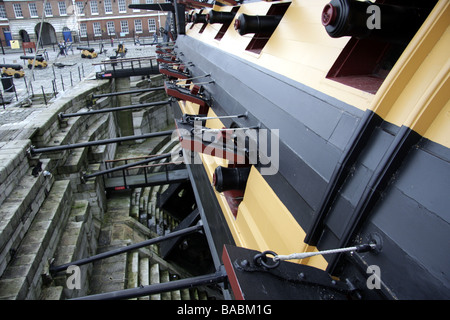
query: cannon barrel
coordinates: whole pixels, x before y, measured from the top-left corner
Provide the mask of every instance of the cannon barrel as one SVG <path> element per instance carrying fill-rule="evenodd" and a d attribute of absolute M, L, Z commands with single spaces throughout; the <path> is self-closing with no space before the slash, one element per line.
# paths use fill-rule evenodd
<path fill-rule="evenodd" d="M 243 167 L 229 168 L 218 166 L 215 170 L 213 177 L 213 184 L 218 192 L 221 192 L 231 190 L 244 190 L 247 182 L 250 171 L 250 167 Z"/>
<path fill-rule="evenodd" d="M 80 46 L 76 48 L 79 50 L 85 50 L 91 52 L 91 53 L 95 51 L 95 49 L 91 47 L 86 47 Z"/>
<path fill-rule="evenodd" d="M 281 20 L 282 16 L 276 15 L 258 16 L 253 16 L 245 14 L 241 14 L 235 21 L 234 28 L 238 31 L 240 35 L 244 35 L 250 33 L 269 33 L 273 32 Z"/>
<path fill-rule="evenodd" d="M 43 56 L 39 55 L 35 56 L 37 57 L 32 56 L 22 55 L 21 54 L 20 59 L 28 59 L 32 60 L 34 59 L 38 61 L 43 61 L 45 60 Z"/>
<path fill-rule="evenodd" d="M 430 11 L 430 9 L 424 8 L 402 6 L 386 4 L 382 4 L 351 0 L 333 0 L 323 8 L 321 19 L 324 26 L 328 34 L 334 38 L 346 36 L 352 36 L 361 39 L 370 37 L 393 43 L 408 43 L 420 27 Z"/>
<path fill-rule="evenodd" d="M 22 65 L 18 64 L 0 64 L 0 68 L 11 68 L 16 70 L 20 70 L 23 69 Z"/>
<path fill-rule="evenodd" d="M 192 16 L 192 21 L 194 24 L 197 23 L 207 23 L 206 16 L 206 14 L 202 14 L 196 13 Z"/>
<path fill-rule="evenodd" d="M 206 20 L 211 24 L 217 23 L 224 24 L 228 23 L 229 24 L 234 19 L 235 13 L 233 12 L 224 12 L 212 10 L 211 9 L 207 15 L 206 13 Z"/>

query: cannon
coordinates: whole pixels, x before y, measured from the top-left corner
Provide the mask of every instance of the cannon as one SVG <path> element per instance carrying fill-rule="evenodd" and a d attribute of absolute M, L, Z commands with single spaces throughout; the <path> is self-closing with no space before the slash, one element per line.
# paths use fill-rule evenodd
<path fill-rule="evenodd" d="M 36 68 L 44 68 L 48 66 L 48 63 L 47 63 L 42 55 L 37 55 L 36 57 L 32 56 L 23 55 L 19 57 L 21 58 L 19 59 L 27 60 L 28 64 L 28 68 L 31 69 L 33 65 L 33 63 Z"/>
<path fill-rule="evenodd" d="M 241 14 L 235 21 L 234 26 L 235 30 L 237 30 L 240 35 L 244 35 L 250 33 L 272 33 L 278 25 L 282 17 L 281 15 L 254 16 L 249 15 L 245 14 Z"/>
<path fill-rule="evenodd" d="M 2 68 L 2 76 L 12 76 L 16 78 L 20 78 L 24 76 L 25 74 L 23 70 L 22 71 L 23 67 L 19 64 L 0 64 L 0 68 Z"/>
<path fill-rule="evenodd" d="M 235 16 L 235 12 L 223 12 L 212 10 L 211 9 L 207 15 L 206 13 L 206 21 L 207 21 L 211 24 L 216 24 L 214 23 L 221 24 L 230 24 L 234 18 Z"/>
<path fill-rule="evenodd" d="M 122 58 L 124 58 L 127 52 L 127 50 L 123 44 L 123 42 L 120 42 L 118 45 L 117 49 L 113 50 L 116 52 L 116 57 L 118 57 L 118 56 Z"/>
<path fill-rule="evenodd" d="M 88 58 L 90 59 L 95 58 L 99 55 L 95 52 L 95 49 L 91 47 L 77 47 L 77 50 L 81 50 L 81 57 L 84 58 Z"/>
<path fill-rule="evenodd" d="M 368 38 L 372 38 L 388 42 L 399 44 L 407 44 L 418 30 L 430 12 L 429 8 L 421 8 L 378 3 L 374 4 L 366 1 L 346 0 L 333 0 L 323 8 L 321 19 L 322 23 L 330 37 L 337 38 L 345 36 L 351 36 L 359 39 Z M 368 27 L 368 23 L 375 21 L 375 17 L 378 19 L 379 26 Z M 373 8 L 377 8 L 379 12 L 377 18 L 376 13 Z"/>

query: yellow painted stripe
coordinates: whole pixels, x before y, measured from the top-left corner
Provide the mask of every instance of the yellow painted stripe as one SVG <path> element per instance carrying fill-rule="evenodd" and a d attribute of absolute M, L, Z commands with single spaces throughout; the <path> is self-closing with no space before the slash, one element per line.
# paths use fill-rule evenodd
<path fill-rule="evenodd" d="M 240 36 L 234 28 L 234 19 L 221 41 L 213 40 L 222 25 L 216 24 L 208 24 L 203 33 L 198 33 L 203 24 L 197 24 L 190 30 L 191 23 L 187 27 L 187 35 L 216 47 L 230 54 L 237 56 L 287 77 L 343 101 L 365 111 L 369 106 L 374 95 L 325 78 L 329 70 L 351 37 L 344 37 L 336 39 L 329 36 L 321 23 L 321 12 L 329 0 L 294 0 L 291 4 L 274 32 L 260 54 L 256 54 L 245 50 L 254 34 Z M 273 2 L 260 1 L 241 5 L 235 19 L 242 13 L 253 15 L 265 15 Z M 216 8 L 220 11 L 231 11 L 230 6 Z"/>
<path fill-rule="evenodd" d="M 212 185 L 214 171 L 219 166 L 228 167 L 228 160 L 204 154 L 199 154 L 218 202 L 234 240 L 238 246 L 244 247 L 260 251 L 270 250 L 280 254 L 317 251 L 317 249 L 304 243 L 305 232 L 300 226 L 289 211 L 268 184 L 258 170 L 252 167 L 245 191 L 243 200 L 239 206 L 237 217 L 235 218 L 223 194 L 216 191 Z M 307 264 L 324 270 L 328 264 L 322 256 L 316 256 L 307 259 L 291 261 L 298 263 Z M 224 124 L 218 119 L 207 120 L 206 127 L 217 129 L 223 128 Z M 217 116 L 210 107 L 207 117 L 213 117 Z M 189 103 L 179 102 L 181 110 L 184 110 Z M 286 234 L 292 235 L 286 238 Z"/>
<path fill-rule="evenodd" d="M 398 126 L 406 126 L 423 136 L 446 147 L 450 147 L 450 117 L 448 103 L 450 96 L 449 76 L 450 72 L 450 2 L 446 0 L 440 0 L 399 59 L 378 91 L 370 107 L 375 112 L 387 121 Z"/>

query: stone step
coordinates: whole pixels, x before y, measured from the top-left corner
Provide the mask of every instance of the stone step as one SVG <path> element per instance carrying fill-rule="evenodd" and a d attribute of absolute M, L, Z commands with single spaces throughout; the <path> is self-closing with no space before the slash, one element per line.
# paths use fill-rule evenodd
<path fill-rule="evenodd" d="M 4 202 L 22 178 L 27 173 L 30 168 L 26 156 L 26 151 L 31 145 L 30 140 L 13 140 L 15 141 L 4 142 L 0 142 L 0 205 Z"/>
<path fill-rule="evenodd" d="M 63 293 L 64 287 L 62 286 L 54 286 L 50 287 L 47 287 L 42 290 L 41 295 L 39 300 L 62 300 L 64 296 Z"/>
<path fill-rule="evenodd" d="M 30 299 L 37 299 L 40 294 L 43 282 L 42 275 L 46 273 L 49 259 L 53 257 L 58 243 L 61 236 L 63 227 L 67 221 L 71 206 L 72 191 L 70 187 L 70 181 L 66 180 L 62 180 L 54 182 L 50 193 L 39 210 L 11 260 L 0 279 L 0 299 L 15 299 L 19 300 Z"/>
<path fill-rule="evenodd" d="M 44 200 L 54 180 L 52 176 L 45 176 L 41 171 L 37 178 L 30 174 L 23 176 L 14 189 L 9 195 L 7 200 L 0 206 L 0 275 L 2 275 L 11 258 L 12 251 L 14 251 L 20 243 Z M 42 171 L 46 170 L 50 160 L 42 159 Z"/>
<path fill-rule="evenodd" d="M 149 258 L 147 257 L 141 257 L 139 261 L 139 286 L 145 286 L 149 285 L 150 281 L 150 265 Z M 138 300 L 149 300 L 149 296 L 145 296 L 143 297 L 139 297 Z"/>
<path fill-rule="evenodd" d="M 160 283 L 160 273 L 159 264 L 155 263 L 153 264 L 151 264 L 150 271 L 150 284 L 156 284 Z M 150 298 L 152 300 L 161 300 L 161 294 L 153 294 L 155 295 L 151 295 Z"/>
<path fill-rule="evenodd" d="M 81 148 L 76 148 L 69 151 L 67 158 L 63 166 L 58 167 L 58 174 L 67 174 L 78 173 L 84 169 L 88 164 L 88 153 L 89 147 L 85 147 Z M 83 131 L 83 135 L 79 137 L 76 143 L 82 143 L 100 139 L 97 137 L 101 135 L 101 132 L 104 132 L 108 125 L 109 117 L 108 115 L 103 115 L 105 116 L 99 118 L 94 122 L 89 124 L 87 123 L 85 124 L 88 129 Z"/>
<path fill-rule="evenodd" d="M 93 229 L 92 217 L 88 200 L 76 200 L 72 206 L 68 221 L 63 233 L 54 257 L 53 265 L 57 266 L 81 259 L 92 255 L 91 237 L 94 232 Z M 66 284 L 67 278 L 65 274 L 54 277 L 54 284 L 64 288 L 64 298 L 69 299 L 86 295 L 88 291 L 88 274 L 92 267 L 88 264 L 80 267 L 82 276 L 80 284 L 80 289 L 75 290 L 68 288 Z"/>
<path fill-rule="evenodd" d="M 128 252 L 127 273 L 127 288 L 134 288 L 138 287 L 139 275 L 139 255 L 138 251 L 134 251 L 129 253 Z"/>

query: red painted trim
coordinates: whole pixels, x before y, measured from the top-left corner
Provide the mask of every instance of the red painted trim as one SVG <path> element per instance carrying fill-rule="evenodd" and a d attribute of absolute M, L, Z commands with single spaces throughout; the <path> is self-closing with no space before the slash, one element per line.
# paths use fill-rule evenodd
<path fill-rule="evenodd" d="M 232 262 L 227 251 L 226 247 L 224 246 L 223 248 L 222 259 L 228 278 L 228 280 L 231 286 L 234 296 L 237 300 L 245 300 L 241 289 L 232 265 Z"/>
<path fill-rule="evenodd" d="M 164 74 L 168 76 L 180 79 L 188 79 L 188 76 L 184 74 L 179 73 L 175 71 L 170 71 L 169 69 L 165 68 L 161 68 L 159 69 L 160 73 Z"/>
<path fill-rule="evenodd" d="M 206 106 L 206 102 L 203 100 L 192 96 L 187 94 L 184 94 L 174 89 L 168 88 L 165 82 L 164 87 L 165 85 L 165 90 L 167 94 L 181 100 L 186 100 L 197 104 L 201 106 L 199 107 L 204 107 Z"/>

